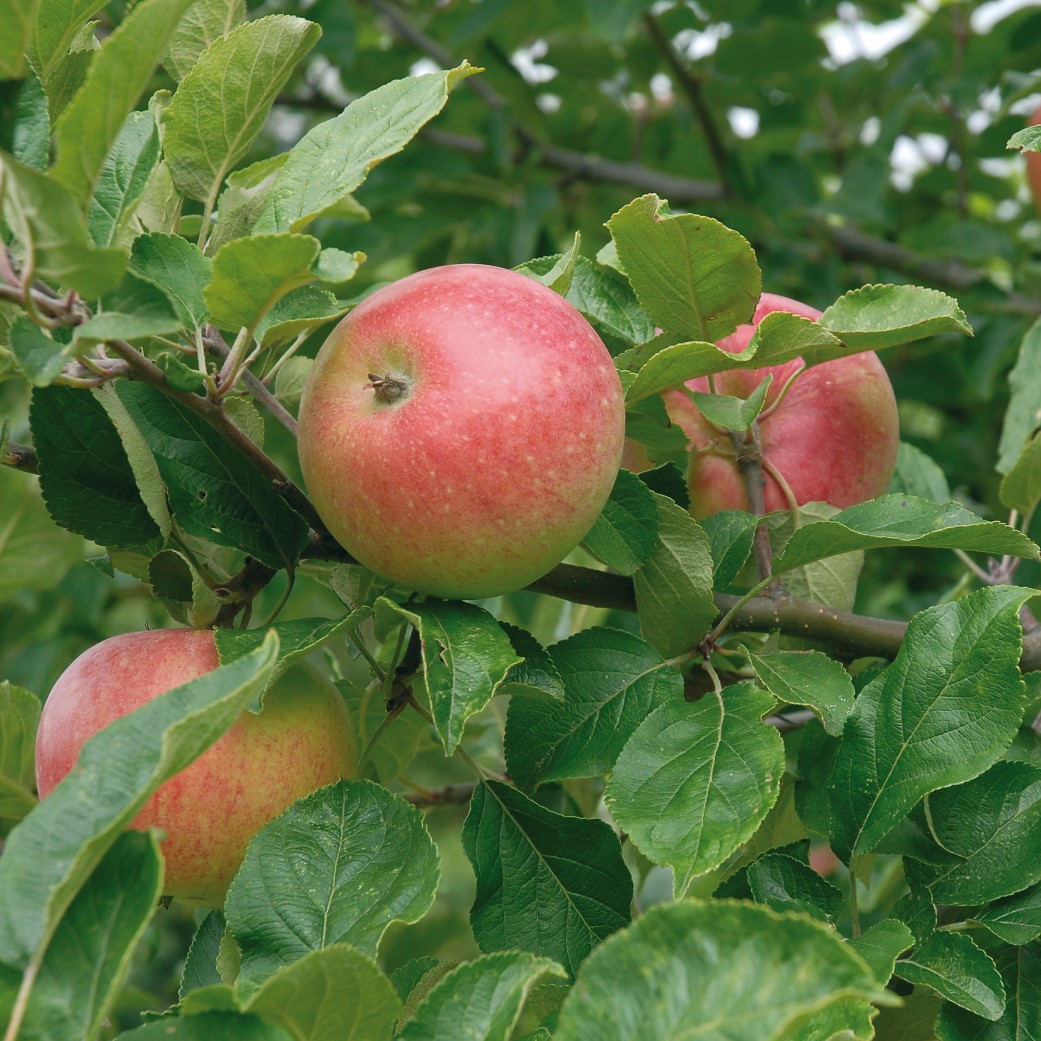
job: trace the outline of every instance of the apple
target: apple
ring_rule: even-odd
[[[861,352],[810,367],[796,376],[779,402],[778,396],[802,365],[800,358],[781,365],[749,370],[729,370],[714,376],[716,392],[746,399],[767,375],[774,375],[758,425],[763,460],[765,510],[771,512],[814,501],[824,501],[842,509],[886,493],[894,472],[899,439],[897,407],[889,377],[875,352]],[[689,437],[691,449],[688,477],[692,514],[699,519],[727,509],[749,510],[750,504],[731,437],[708,422],[685,391],[675,389],[663,392],[670,417]],[[763,293],[750,324],[743,325],[717,345],[735,354],[747,348],[757,324],[770,312],[785,311],[816,320],[822,313],[804,304],[775,294]],[[693,391],[709,392],[708,378],[698,378],[685,384]]]
[[[165,860],[165,893],[206,906],[219,906],[254,834],[293,802],[327,784],[355,773],[357,750],[352,724],[338,690],[311,665],[302,662],[290,668],[266,693],[260,714],[244,711],[227,732],[200,757],[157,789],[130,825],[142,830],[154,827],[166,832],[160,846]],[[210,630],[169,629],[126,633],[105,640],[82,653],[59,677],[44,705],[36,742],[36,776],[39,795],[44,799],[73,767],[83,744],[99,730],[168,690],[212,671],[219,665],[213,634]]]
[[[477,599],[517,590],[545,574],[583,540],[608,499],[620,464],[624,434],[623,392],[611,356],[595,331],[571,304],[528,276],[490,266],[461,263],[412,274],[373,293],[339,323],[320,350],[301,396],[298,448],[302,471],[317,511],[334,537],[362,564],[402,587],[445,598]]]
[[[1036,208],[1041,214],[1041,152],[1034,151],[1025,152],[1028,181]],[[1041,124],[1041,107],[1038,107],[1031,115],[1027,125],[1032,126]]]

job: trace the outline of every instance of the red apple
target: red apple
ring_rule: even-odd
[[[165,893],[204,905],[219,906],[255,832],[296,800],[355,771],[357,751],[353,729],[342,699],[333,685],[311,666],[303,663],[291,667],[267,692],[261,714],[245,711],[229,730],[198,759],[159,787],[133,821],[134,829],[161,828],[166,834],[160,845],[165,863]],[[137,632],[111,637],[83,653],[61,674],[44,705],[36,743],[36,775],[39,794],[44,798],[73,767],[83,744],[99,730],[161,694],[217,668],[218,660],[212,630],[171,629]]]
[[[746,399],[768,374],[774,376],[759,423],[766,486],[764,490],[766,512],[789,508],[791,504],[777,476],[781,476],[798,505],[822,500],[842,509],[878,496],[886,492],[894,471],[899,438],[897,408],[890,381],[878,356],[864,351],[811,367],[798,375],[778,404],[778,396],[802,363],[800,358],[781,365],[751,370],[729,370],[714,377],[716,392]],[[730,436],[707,421],[684,391],[669,390],[664,393],[670,418],[688,435],[691,443],[689,478],[692,514],[699,519],[726,509],[749,509],[749,501]],[[747,348],[756,326],[769,312],[786,311],[816,320],[822,313],[797,301],[764,292],[755,311],[752,324],[743,325],[717,344],[735,354]],[[692,391],[709,392],[707,377],[687,382]]]
[[[403,587],[446,598],[483,598],[519,589],[545,574],[583,539],[604,507],[619,468],[624,434],[623,393],[612,359],[595,331],[572,305],[538,282],[512,271],[481,265],[452,265],[419,272],[381,289],[361,303],[336,327],[319,353],[302,395],[298,443],[302,470],[317,511],[333,535],[362,564]]]
[[[1041,214],[1041,152],[1033,151],[1025,152],[1028,181],[1036,208]],[[1041,107],[1038,107],[1031,115],[1027,125],[1032,126],[1041,124]]]

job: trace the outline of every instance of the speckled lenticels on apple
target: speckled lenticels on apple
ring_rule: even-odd
[[[299,435],[300,464],[316,509],[336,539],[361,563],[405,588],[450,598],[482,598],[521,588],[550,570],[585,537],[609,496],[620,462],[624,433],[623,393],[613,361],[596,332],[571,304],[527,275],[484,265],[450,265],[413,274],[372,294],[338,325],[320,351],[302,396]]]

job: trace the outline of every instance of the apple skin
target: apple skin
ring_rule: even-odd
[[[320,350],[302,394],[298,439],[301,467],[315,507],[334,537],[363,565],[403,587],[445,598],[478,599],[520,589],[551,570],[586,536],[608,499],[620,464],[624,435],[624,396],[613,361],[596,332],[571,304],[528,276],[492,266],[465,264],[434,268],[410,275],[375,292],[343,319]],[[382,401],[369,374],[392,377],[402,385],[400,396]]]
[[[899,441],[899,423],[894,393],[884,366],[874,352],[863,352],[813,366],[798,376],[777,408],[758,421],[763,457],[780,472],[799,505],[822,500],[842,509],[886,493],[894,472]],[[727,509],[749,510],[749,500],[729,436],[712,427],[682,390],[664,391],[667,411],[691,441],[691,452],[688,476],[692,514],[700,519]],[[763,412],[771,406],[802,360],[796,359],[782,365],[750,370],[731,370],[714,376],[717,393],[747,398],[768,374],[774,375]],[[717,345],[735,354],[747,348],[757,324],[770,312],[785,311],[816,320],[822,313],[798,301],[764,292],[749,324],[743,325]],[[766,512],[788,509],[791,505],[775,478],[764,470]],[[691,391],[709,392],[707,377],[688,381]]]
[[[204,906],[219,906],[254,834],[297,799],[356,772],[357,746],[350,718],[338,691],[315,669],[303,662],[290,668],[266,693],[261,714],[244,711],[227,732],[194,762],[163,784],[150,798],[131,824],[135,829],[161,828],[166,834],[160,846],[165,862],[165,893]],[[171,629],[134,632],[109,638],[85,651],[61,674],[44,705],[36,742],[36,778],[40,798],[46,797],[74,765],[82,745],[99,730],[166,691],[212,671],[219,665],[213,634],[210,630]]]
[[[1041,215],[1041,152],[1033,151],[1025,152],[1028,181],[1036,209]],[[1031,115],[1026,126],[1033,126],[1041,124],[1041,107],[1038,107]]]

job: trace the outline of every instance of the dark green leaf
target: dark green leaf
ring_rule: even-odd
[[[1041,769],[1021,762],[998,762],[982,775],[960,785],[934,792],[927,800],[930,825],[937,842],[957,859],[947,865],[923,865],[922,877],[937,902],[970,905],[1012,895],[1041,880]],[[987,680],[998,680],[991,673]]]
[[[512,778],[523,788],[532,788],[546,781],[599,775],[610,772],[624,744],[652,708],[671,697],[682,697],[682,677],[649,645],[631,634],[594,626],[549,649],[552,661],[564,685],[564,701],[518,696],[511,701],[507,715],[505,751]]]
[[[1009,587],[993,587],[980,590],[963,599],[924,610],[911,621],[903,644],[893,664],[861,691],[855,709],[846,722],[830,784],[833,821],[832,843],[841,856],[870,851],[926,793],[974,778],[996,762],[1017,734],[1025,694],[1018,668],[1021,634],[1017,611],[1033,591]]]
[[[19,315],[11,325],[9,340],[11,352],[23,376],[36,388],[47,387],[56,380],[71,357],[70,347],[54,340],[24,315]]]
[[[419,810],[371,781],[345,781],[324,788],[301,800],[262,829],[251,843],[244,862],[229,890],[226,908],[227,922],[243,954],[237,987],[249,989],[312,951],[344,943],[374,958],[382,934],[393,921],[412,923],[423,917],[432,906],[440,877],[439,858]]]
[[[77,342],[118,339],[131,341],[153,336],[172,334],[180,330],[181,322],[175,312],[174,305],[163,289],[128,272],[120,284],[102,299],[102,312],[76,327],[75,334]]]
[[[733,583],[749,559],[759,518],[746,512],[737,510],[725,510],[706,518],[699,523],[708,536],[713,563],[714,587],[724,590]]]
[[[222,980],[217,965],[221,945],[225,937],[226,925],[223,913],[218,910],[212,910],[206,916],[196,931],[188,950],[177,996],[182,999],[191,991],[205,987],[222,984]]]
[[[648,641],[666,656],[679,654],[696,646],[708,631],[717,613],[712,590],[712,559],[707,536],[688,513],[668,498],[654,494],[659,516],[659,538],[651,557],[635,575],[635,590],[642,634]]]
[[[120,1041],[298,1041],[299,1035],[294,1037],[280,1027],[272,1025],[253,1015],[216,1011],[208,1011],[182,1018],[164,1017],[120,1036]]]
[[[637,476],[626,470],[620,470],[609,499],[591,531],[586,536],[583,543],[586,549],[605,564],[622,574],[632,575],[644,564],[653,552],[659,534],[659,517],[653,494]]]
[[[1012,467],[1001,482],[999,493],[1001,501],[1004,505],[1029,517],[1041,499],[1041,433],[1029,441]]]
[[[1016,363],[1008,376],[1011,393],[1009,404],[1005,412],[999,447],[999,456],[996,468],[1000,474],[1007,474],[1020,456],[1028,442],[1041,425],[1041,318],[1030,326],[1021,343]]]
[[[773,698],[749,681],[731,686],[718,695],[709,694],[694,704],[674,699],[651,713],[622,750],[606,790],[605,801],[613,816],[639,850],[656,863],[675,868],[674,892],[684,894],[693,879],[720,865],[753,835],[777,799],[784,770],[784,746],[778,731],[761,720],[774,704]]]
[[[841,511],[828,520],[807,524],[796,531],[781,554],[774,561],[775,574],[780,574],[810,562],[854,550],[898,546],[918,546],[928,548],[956,548],[1000,555],[1007,554],[1032,559],[1038,559],[1039,548],[1022,533],[996,521],[984,521],[957,503],[938,504],[927,500],[898,495],[888,495]]]
[[[167,488],[171,510],[179,525],[189,534],[243,550],[270,567],[279,568],[292,563],[308,541],[308,524],[284,502],[269,481],[201,418],[146,384],[120,381],[117,393],[150,447]]]
[[[505,679],[511,667],[520,661],[503,629],[489,613],[473,604],[457,601],[430,600],[422,604],[399,605],[385,598],[377,602],[377,611],[400,615],[418,630],[422,644],[422,671],[436,729],[447,753],[451,754],[460,743],[467,718],[487,705]]]
[[[501,782],[485,781],[477,786],[463,830],[463,845],[477,876],[477,892],[470,916],[475,936],[482,951],[513,949],[526,950],[562,963],[571,974],[596,944],[629,921],[633,881],[622,859],[618,838],[604,821],[562,816],[548,810]],[[541,910],[536,916],[529,913],[534,905]]]
[[[897,960],[894,971],[897,976],[911,983],[930,987],[947,1000],[979,1016],[991,1021],[1000,1019],[1005,1007],[1005,992],[1001,978],[992,959],[965,934],[937,931],[905,958]]]
[[[773,375],[767,375],[747,399],[712,393],[692,392],[692,398],[704,417],[711,423],[725,430],[747,430],[758,417],[765,403],[766,396],[772,383]]]
[[[948,502],[952,498],[948,482],[942,470],[931,458],[918,448],[906,442],[900,442],[895,473],[889,489],[890,493],[927,499],[940,503]]]
[[[1041,936],[1041,885],[1035,885],[1029,889],[998,901],[979,911],[972,913],[972,919],[983,924],[993,933],[1008,944],[1020,945],[1031,942]]]
[[[121,439],[97,397],[85,391],[57,386],[34,390],[30,414],[34,442],[39,456],[40,485],[51,516],[65,528],[104,546],[140,546],[161,533],[141,497]]]
[[[290,292],[276,302],[264,315],[257,326],[255,336],[263,348],[277,347],[288,343],[303,333],[339,318],[347,311],[347,305],[338,300],[331,292],[316,285],[304,285]],[[285,370],[284,366],[279,371],[280,377]],[[303,360],[294,358],[290,362]]]
[[[851,945],[871,968],[880,987],[887,985],[893,973],[895,963],[900,954],[914,946],[915,938],[908,926],[901,921],[889,917],[868,928],[861,936],[850,941]]]
[[[821,720],[829,734],[837,735],[841,733],[846,719],[854,706],[855,694],[852,680],[846,670],[836,661],[817,651],[781,651],[761,655],[749,654],[749,659],[757,678],[779,702],[811,707]]]

